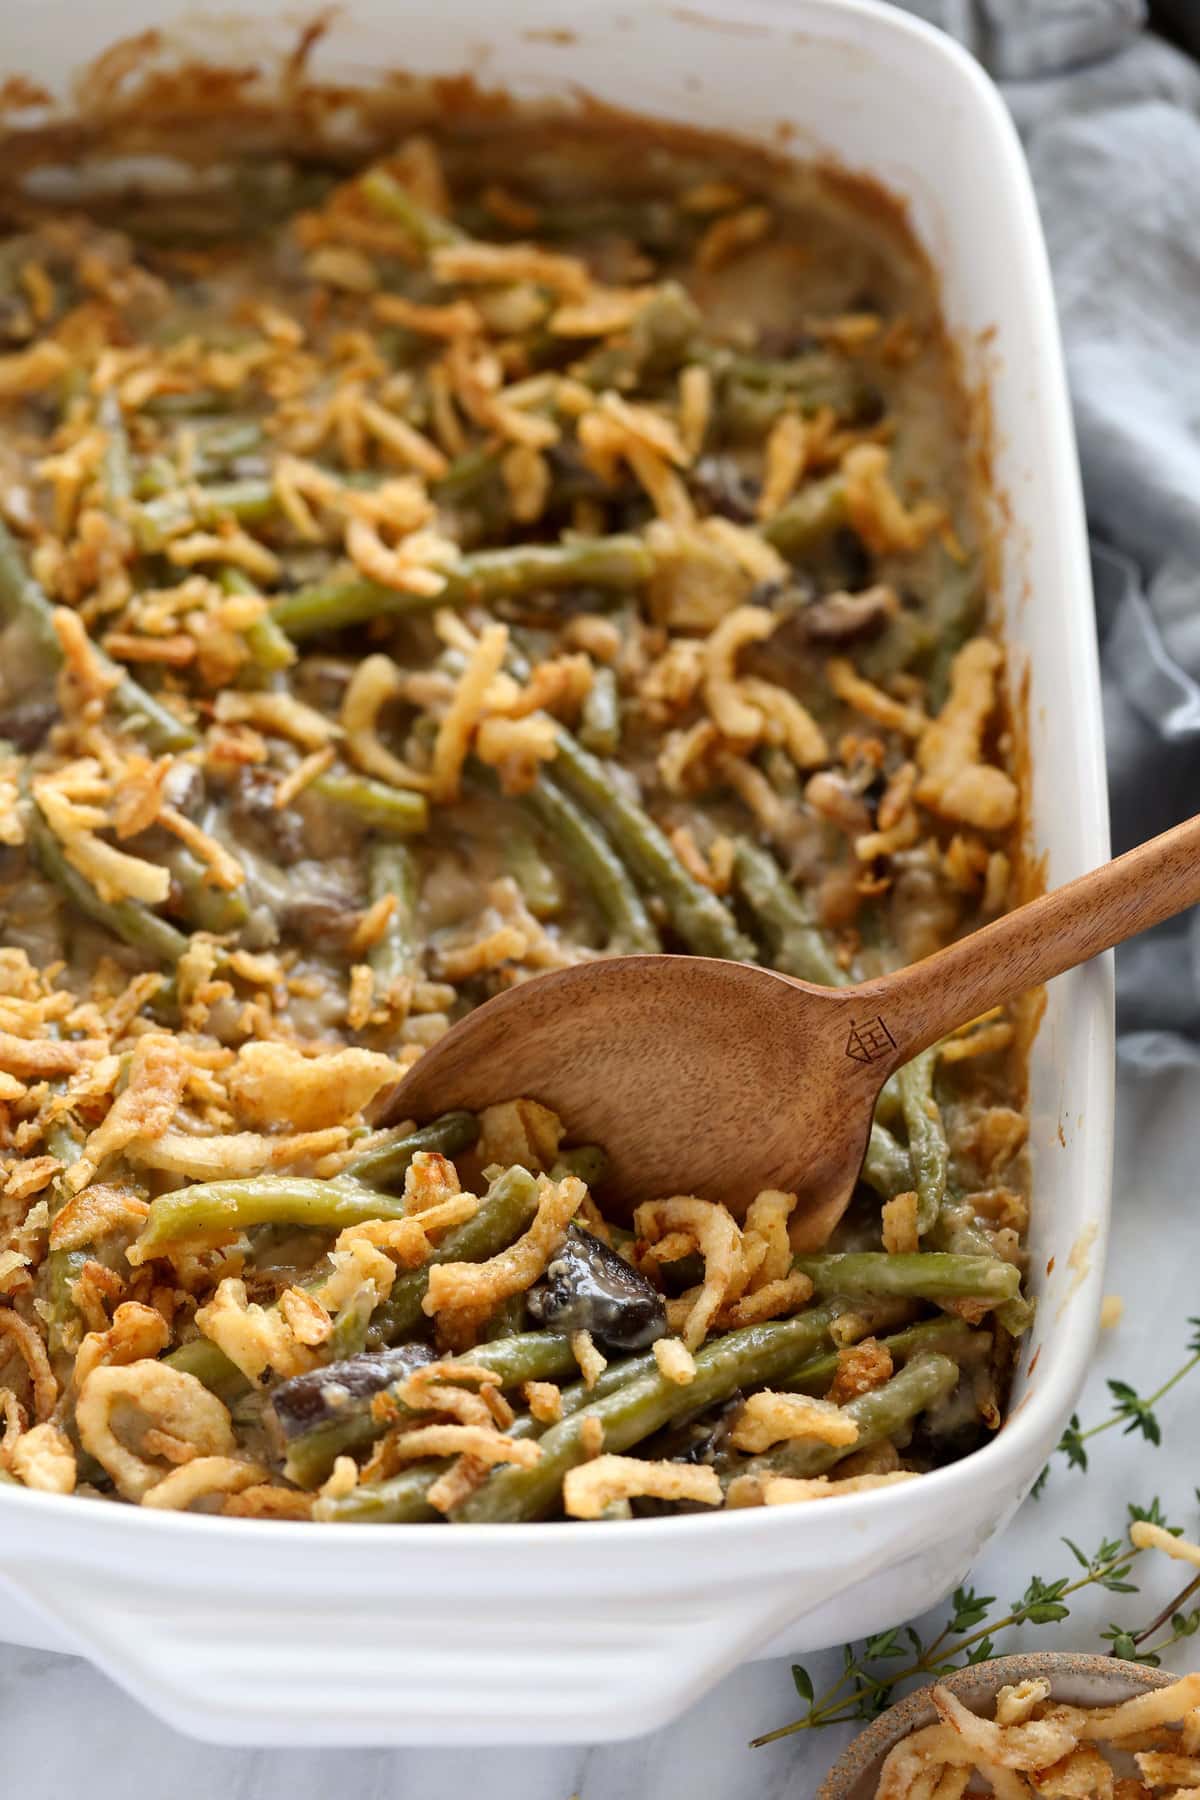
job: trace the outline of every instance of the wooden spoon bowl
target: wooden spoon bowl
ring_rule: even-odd
[[[717,1196],[738,1212],[765,1187],[801,1192],[818,1232],[849,1200],[866,1148],[875,1096],[895,1054],[895,1043],[863,1008],[858,991],[813,988],[762,968],[709,958],[647,955],[584,963],[535,978],[485,1003],[424,1054],[399,1091],[398,1107],[419,1117],[458,1106],[474,1110],[519,1094],[538,1099],[569,1123],[573,1139],[601,1142],[611,1156],[614,1183],[627,1203],[678,1192]]]

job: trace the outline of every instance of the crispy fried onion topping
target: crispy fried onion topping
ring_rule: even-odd
[[[197,1457],[175,1468],[146,1492],[141,1503],[147,1507],[178,1511],[186,1510],[194,1501],[215,1494],[229,1495],[266,1481],[268,1472],[260,1466],[236,1457],[213,1455]]]
[[[5,1341],[16,1349],[27,1369],[33,1406],[39,1422],[48,1420],[54,1409],[58,1394],[58,1384],[51,1368],[45,1346],[37,1331],[10,1307],[0,1307],[0,1346]]]
[[[964,645],[952,663],[949,695],[937,718],[925,729],[917,745],[917,760],[921,773],[915,790],[917,801],[942,815],[982,830],[999,830],[1014,823],[1019,797],[1015,783],[1005,771],[981,759],[983,732],[996,704],[996,686],[1003,661],[1003,650],[991,639],[977,638]]]
[[[285,1378],[305,1371],[313,1365],[313,1354],[295,1333],[283,1313],[249,1300],[245,1283],[237,1277],[226,1277],[220,1282],[212,1299],[195,1314],[196,1325],[250,1381],[257,1384],[268,1369]]]
[[[519,1099],[486,1107],[480,1115],[479,1160],[484,1168],[494,1164],[508,1167],[518,1164],[533,1173],[548,1172],[556,1161],[565,1129],[563,1123],[553,1111],[533,1100]]]
[[[580,1519],[600,1519],[609,1505],[624,1499],[646,1497],[671,1501],[689,1501],[718,1507],[723,1499],[720,1481],[714,1468],[666,1461],[651,1461],[604,1454],[569,1471],[563,1483],[564,1507],[569,1516]]]
[[[741,1229],[724,1206],[687,1195],[643,1204],[634,1214],[641,1267],[652,1273],[662,1263],[677,1260],[695,1250],[704,1258],[704,1279],[700,1287],[668,1302],[668,1320],[690,1351],[698,1348],[711,1328],[731,1329],[792,1313],[812,1295],[812,1283],[805,1274],[788,1272],[791,1259],[786,1223],[796,1204],[796,1196],[766,1189],[751,1205]]]
[[[779,1442],[800,1438],[811,1438],[828,1445],[840,1447],[854,1444],[859,1436],[857,1424],[836,1405],[824,1400],[797,1394],[761,1390],[750,1395],[743,1405],[730,1435],[732,1444],[738,1449],[757,1454]]]
[[[53,1423],[43,1422],[22,1433],[6,1456],[7,1465],[11,1473],[28,1488],[44,1492],[64,1494],[73,1492],[76,1482],[76,1461],[74,1449],[64,1432]]]
[[[103,1123],[89,1135],[81,1158],[66,1172],[65,1183],[75,1193],[90,1182],[105,1159],[120,1152],[136,1139],[153,1140],[166,1132],[181,1101],[191,1068],[180,1041],[163,1034],[149,1033],[137,1040],[132,1056],[127,1085],[113,1103]]]
[[[319,1131],[349,1121],[384,1088],[399,1079],[403,1071],[386,1055],[354,1047],[307,1058],[291,1045],[276,1041],[254,1041],[241,1046],[236,1064],[227,1077],[228,1096],[247,1126],[267,1132],[286,1124],[296,1133]]]
[[[74,1386],[80,1389],[93,1370],[103,1365],[120,1366],[158,1356],[166,1346],[170,1334],[165,1319],[157,1309],[139,1302],[127,1301],[117,1305],[111,1325],[106,1330],[89,1332],[83,1339],[76,1357],[73,1375]]]
[[[277,1136],[246,1132],[207,1136],[169,1129],[154,1140],[135,1139],[128,1148],[129,1159],[138,1165],[203,1181],[251,1177],[272,1169],[297,1167],[343,1149],[348,1141],[345,1127],[332,1126],[316,1131]]]
[[[232,1457],[236,1447],[230,1416],[225,1406],[192,1375],[145,1358],[123,1367],[107,1365],[94,1368],[81,1388],[76,1405],[76,1420],[82,1445],[109,1473],[123,1498],[139,1503],[170,1472],[150,1457],[175,1465],[185,1464],[197,1457]]]
[[[523,1292],[540,1276],[564,1240],[566,1230],[585,1197],[586,1187],[572,1175],[556,1183],[541,1175],[539,1179],[537,1211],[527,1231],[509,1247],[483,1263],[447,1262],[433,1265],[422,1309],[430,1316],[445,1312],[491,1310],[513,1294]]]
[[[681,1195],[642,1204],[634,1212],[634,1227],[639,1240],[654,1247],[657,1260],[677,1260],[695,1248],[704,1259],[704,1279],[700,1287],[681,1298],[688,1303],[680,1335],[689,1351],[700,1346],[740,1270],[741,1232],[726,1207],[691,1196]]]
[[[837,1479],[821,1476],[808,1479],[781,1477],[768,1478],[763,1484],[762,1501],[769,1506],[833,1498],[890,1487],[920,1479],[914,1471],[895,1470],[886,1472],[864,1474]]]

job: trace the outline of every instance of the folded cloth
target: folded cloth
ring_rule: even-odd
[[[1118,851],[1200,809],[1200,178],[1200,65],[1144,29],[1142,0],[913,0],[909,8],[952,32],[996,72],[1025,141],[1047,237],[1064,339],[1093,545],[1114,839]],[[1200,1060],[1200,911],[1126,946],[1118,956],[1118,1019],[1124,1055],[1158,1066],[1172,1059]]]
[[[909,0],[908,9],[959,38],[976,52],[998,78],[1026,78],[1041,75],[1110,54],[1127,43],[1145,21],[1145,0]]]

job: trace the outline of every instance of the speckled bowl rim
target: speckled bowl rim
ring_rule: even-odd
[[[880,1763],[893,1746],[912,1732],[934,1722],[937,1716],[930,1697],[933,1685],[945,1685],[969,1706],[991,1699],[1001,1687],[1029,1679],[1049,1679],[1053,1697],[1069,1701],[1073,1698],[1072,1683],[1089,1676],[1129,1690],[1118,1698],[1130,1698],[1138,1691],[1168,1685],[1179,1678],[1173,1673],[1105,1655],[1062,1652],[1041,1652],[1009,1655],[956,1672],[911,1693],[879,1717],[857,1737],[817,1790],[813,1800],[855,1800],[859,1786],[869,1777],[878,1775]]]

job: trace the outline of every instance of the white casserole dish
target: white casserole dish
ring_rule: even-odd
[[[1005,1427],[984,1450],[909,1487],[811,1506],[600,1525],[327,1527],[151,1513],[0,1487],[0,1636],[83,1653],[175,1727],[219,1742],[299,1745],[593,1741],[635,1735],[664,1723],[746,1656],[821,1648],[910,1617],[944,1596],[1024,1497],[1068,1417],[1092,1352],[1107,1224],[1112,1118],[1112,976],[1107,958],[1055,982],[1032,1056],[1032,1285],[1040,1304]],[[349,0],[317,52],[316,72],[362,81],[396,65],[426,73],[468,72],[531,100],[582,92],[623,108],[776,144],[872,177],[903,199],[938,275],[969,383],[989,390],[995,491],[1006,514],[1001,595],[1014,683],[1028,672],[1033,844],[1057,884],[1107,856],[1107,821],[1092,600],[1077,465],[1045,252],[1023,157],[1003,104],[984,73],[947,38],[872,0],[640,0],[635,4],[508,0],[501,19],[479,0],[447,0],[418,12],[377,0]],[[163,0],[115,0],[84,10],[72,0],[9,0],[0,34],[3,64],[64,93],[73,70],[118,38],[185,15]],[[267,0],[241,0],[239,24],[188,26],[188,46],[230,63],[264,40],[290,48],[296,25]]]

